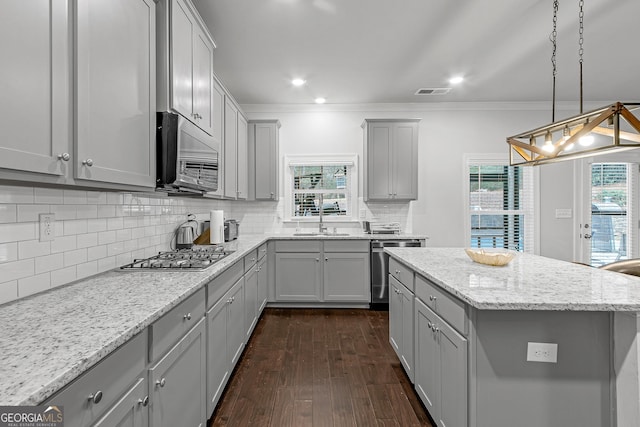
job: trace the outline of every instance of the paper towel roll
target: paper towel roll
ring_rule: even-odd
[[[210,244],[220,244],[224,242],[224,215],[222,210],[211,210],[210,213]]]

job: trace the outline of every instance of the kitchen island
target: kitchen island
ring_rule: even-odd
[[[413,376],[416,391],[438,425],[479,427],[542,426],[637,426],[638,389],[637,314],[640,309],[640,278],[528,254],[519,254],[505,267],[492,267],[471,262],[462,248],[387,248],[393,262],[389,265],[394,293],[413,296],[413,305],[390,305],[391,341],[408,373]],[[413,324],[401,323],[403,329],[412,328],[413,334],[394,334],[394,326],[402,316],[393,313],[398,307],[413,312]]]

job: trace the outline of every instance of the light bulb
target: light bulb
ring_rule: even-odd
[[[589,146],[593,144],[594,142],[594,136],[590,134],[589,134],[582,136],[579,140],[579,144],[582,146]]]
[[[327,101],[326,100],[325,98],[320,97],[315,99],[315,103],[319,104],[323,104]]]
[[[305,80],[300,78],[295,78],[297,79],[293,79],[291,83],[295,86],[298,87],[303,85],[307,82]]]
[[[549,152],[553,152],[555,148],[552,141],[552,136],[549,130],[545,135],[545,142],[542,148],[544,151]]]

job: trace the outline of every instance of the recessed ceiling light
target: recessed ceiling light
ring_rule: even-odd
[[[300,78],[295,78],[297,79],[294,79],[290,82],[295,86],[301,86],[305,84],[306,82],[305,80]]]
[[[460,76],[456,76],[449,79],[449,81],[450,84],[459,84],[463,82],[464,81],[464,77]]]
[[[320,104],[324,104],[326,101],[326,99],[321,97],[319,97],[315,99],[315,103]]]

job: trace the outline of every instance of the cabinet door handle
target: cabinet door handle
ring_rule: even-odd
[[[66,161],[65,162],[70,160],[70,156],[69,153],[61,153],[63,154],[58,154],[57,157],[60,160]]]
[[[328,262],[328,258],[326,256],[325,258],[325,262]]]
[[[161,380],[157,380],[155,384],[160,387],[164,387],[166,383],[166,379],[164,378],[159,379]]]
[[[191,320],[192,316],[191,317],[191,313],[188,313],[184,315],[183,318],[185,320]]]
[[[82,161],[82,164],[87,166],[88,167],[94,166],[93,165],[94,163],[92,159],[87,159]]]
[[[316,261],[319,262],[319,258],[316,258]]]
[[[428,322],[428,328],[431,329],[432,327],[432,323],[430,322]]]
[[[88,396],[88,400],[93,403],[96,404],[97,404],[101,401],[103,396],[103,392],[99,390],[97,392]]]
[[[142,399],[138,399],[138,404],[144,406],[144,407],[148,406],[149,401],[149,397],[147,396],[146,396]]]
[[[437,298],[436,296],[430,295],[429,298],[430,301],[434,301],[435,302]]]

